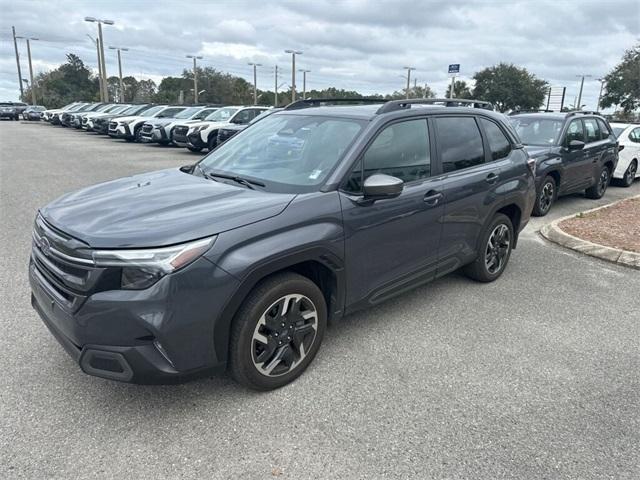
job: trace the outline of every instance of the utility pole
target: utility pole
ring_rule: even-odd
[[[125,91],[124,88],[122,70],[121,55],[121,51],[128,51],[128,48],[110,46],[107,48],[117,51],[117,56],[119,72],[119,81],[120,89],[119,102],[124,104],[124,95]]]
[[[28,55],[28,60],[30,76],[31,96],[32,105],[36,105],[36,96],[33,71],[32,60],[30,46],[30,40],[38,41],[39,39],[35,37],[31,37],[15,36],[16,39],[22,39],[26,40],[27,49]]]
[[[275,94],[274,99],[274,107],[278,108],[278,65],[275,65],[275,75],[274,94]]]
[[[103,86],[102,69],[100,57],[100,50],[99,39],[95,39],[88,34],[86,34],[89,39],[93,42],[96,47],[97,54],[98,68],[99,91],[100,97],[100,101],[104,103]]]
[[[102,24],[109,25],[114,25],[115,21],[103,19],[98,19],[94,17],[85,17],[85,21],[93,23],[98,23],[98,40],[99,62],[101,65],[102,85],[102,89],[103,93],[101,97],[103,102],[108,102],[109,100],[106,66],[104,52],[104,44],[102,30]]]
[[[588,78],[592,77],[592,75],[576,75],[577,77],[581,77],[581,80],[579,92],[577,100],[577,103],[575,107],[578,111],[582,109],[581,105],[583,89],[584,81],[585,77],[589,77]]]
[[[193,59],[193,64],[194,86],[194,104],[198,104],[198,96],[197,75],[197,59],[202,59],[203,57],[202,56],[190,55],[186,55],[186,58],[190,58]]]
[[[403,67],[403,68],[407,70],[407,74],[406,91],[406,98],[409,99],[410,95],[410,81],[411,71],[416,69],[413,67],[407,66]]]
[[[425,84],[423,94],[423,99],[426,99],[426,96],[428,85],[425,81]]]
[[[306,99],[306,74],[311,72],[310,70],[300,69],[299,71],[303,73],[303,94],[302,98],[305,99]]]
[[[450,91],[449,98],[454,98],[455,79],[455,75],[451,77]]]
[[[295,64],[295,58],[296,54],[301,55],[299,54],[303,54],[303,52],[289,49],[284,51],[286,52],[284,53],[290,53],[292,56],[292,83],[291,87],[292,91],[291,96],[291,102],[295,102],[296,98],[296,84],[295,71],[296,73]]]
[[[257,105],[257,68],[258,66],[262,66],[262,64],[249,62],[248,65],[253,66],[253,73],[254,93],[254,105]]]
[[[603,78],[599,78],[597,79],[600,83],[601,84],[596,107],[596,111],[599,111],[600,109],[600,105],[603,89],[604,84],[606,80]]]
[[[20,99],[21,101],[24,94],[23,85],[22,79],[20,63],[16,37],[15,28],[16,27],[12,26],[13,39],[16,59],[18,76],[19,82],[20,95]]]

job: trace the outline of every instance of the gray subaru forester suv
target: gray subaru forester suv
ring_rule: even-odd
[[[99,184],[59,198],[39,211],[35,223],[29,272],[33,305],[46,325],[86,373],[110,379],[140,383],[172,382],[228,368],[235,379],[252,388],[266,390],[286,385],[302,373],[318,352],[328,322],[358,309],[374,305],[462,267],[475,281],[488,282],[500,277],[531,213],[535,196],[533,163],[506,118],[490,110],[485,102],[457,100],[411,100],[341,105],[325,100],[305,100],[294,103],[236,135],[194,165],[143,174]]]

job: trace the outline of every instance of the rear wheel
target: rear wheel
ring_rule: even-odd
[[[217,144],[217,132],[216,134],[212,134],[209,138],[207,144],[208,151],[211,151],[216,148]]]
[[[535,204],[533,211],[533,216],[543,216],[548,213],[557,196],[555,179],[548,175],[544,180],[539,191],[538,191]]]
[[[618,181],[619,185],[625,187],[630,187],[633,183],[635,179],[638,169],[638,163],[635,158],[629,165],[622,179]]]
[[[586,197],[592,199],[598,199],[602,198],[606,191],[610,181],[610,173],[609,168],[606,166],[601,169],[601,170],[598,178],[595,185],[592,186],[585,191]]]
[[[327,310],[323,294],[311,280],[298,274],[289,272],[273,276],[260,283],[250,294],[237,314],[232,325],[229,350],[229,368],[232,375],[240,383],[256,390],[271,390],[288,384],[300,375],[312,361],[320,346],[326,328]]]
[[[515,239],[513,226],[510,219],[506,215],[497,213],[484,231],[480,244],[480,250],[476,260],[464,268],[465,274],[476,281],[485,282],[491,282],[497,279],[503,272],[509,260]]]
[[[141,143],[142,141],[142,126],[140,126],[135,129],[134,137],[135,141],[136,142]]]

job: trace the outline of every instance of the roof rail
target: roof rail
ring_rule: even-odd
[[[328,98],[306,99],[297,100],[284,107],[284,110],[294,110],[327,105],[344,103],[351,104],[359,104],[384,103],[385,101],[380,98],[375,98],[365,97],[363,98]]]
[[[514,115],[526,113],[560,113],[562,112],[557,112],[553,110],[547,109],[532,109],[530,110],[514,110],[509,113],[509,115]]]
[[[574,111],[570,111],[567,113],[567,117],[581,114],[590,115],[601,115],[601,113],[597,111],[590,111],[576,110],[572,110]]]
[[[442,104],[447,107],[462,107],[460,106],[492,110],[493,110],[493,104],[482,100],[451,98],[432,98],[428,99],[408,99],[387,101],[376,113],[379,114],[386,113],[398,110],[411,108],[411,104],[425,104],[427,105]]]

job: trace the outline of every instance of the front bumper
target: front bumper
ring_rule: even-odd
[[[0,119],[3,118],[8,118],[13,119],[19,116],[18,115],[18,114],[14,112],[0,112]]]
[[[206,142],[202,140],[201,136],[199,132],[195,133],[192,133],[187,135],[187,145],[192,147],[203,148],[207,148],[208,146]]]
[[[108,131],[108,135],[114,138],[126,139],[127,138],[134,138],[130,130],[128,125],[118,125],[114,127],[109,123]]]
[[[53,283],[32,257],[29,268],[29,277],[32,293],[32,305],[54,336],[85,373],[113,380],[135,383],[171,383],[186,380],[205,373],[223,370],[226,361],[214,349],[214,327],[226,301],[237,287],[236,281],[205,258],[201,258],[181,271],[166,276],[146,290],[114,290],[97,292],[90,295],[74,310],[59,299]]]

